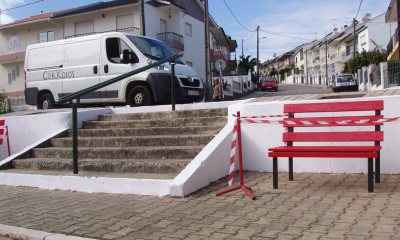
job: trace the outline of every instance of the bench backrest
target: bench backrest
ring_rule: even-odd
[[[286,104],[284,106],[284,113],[288,114],[287,120],[292,121],[283,125],[289,130],[283,134],[283,141],[287,143],[289,147],[295,142],[335,142],[366,141],[375,142],[375,145],[379,145],[379,141],[383,141],[383,133],[379,127],[384,123],[380,122],[370,121],[360,121],[366,119],[375,120],[383,118],[381,112],[384,108],[384,104],[382,100],[378,100],[374,101],[340,102],[318,103]],[[294,128],[302,127],[303,128],[317,128],[326,127],[328,126],[332,127],[355,126],[374,126],[374,131],[350,131],[332,132],[309,132],[305,131],[299,132],[294,132]],[[296,117],[295,115],[299,113],[326,113],[331,112],[341,113],[336,116],[329,117],[323,116],[315,116],[316,114],[311,117]],[[303,124],[306,122],[312,123],[321,122],[325,121],[325,124]],[[349,115],[349,112],[364,112],[356,116],[353,114]],[[346,120],[353,120],[347,123]],[[356,123],[353,121],[359,121]]]

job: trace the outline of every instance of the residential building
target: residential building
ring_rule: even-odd
[[[177,53],[184,53],[182,60],[188,65],[194,68],[199,76],[205,79],[205,54],[204,31],[204,6],[200,0],[173,0],[169,1],[151,0],[113,0],[115,1],[99,2],[66,10],[42,14],[13,22],[9,24],[0,26],[0,77],[0,86],[2,91],[18,96],[23,96],[24,85],[23,66],[26,46],[30,44],[46,41],[50,41],[109,31],[121,31],[139,34],[158,39],[164,42]],[[223,60],[235,69],[236,63],[231,57],[231,52],[235,52],[237,46],[236,41],[231,39],[213,19],[210,24],[210,42],[212,46],[211,51],[219,52]],[[227,67],[226,71],[230,72]]]
[[[6,93],[11,97],[22,96],[25,87],[24,74],[24,68],[25,50],[28,45],[34,43],[51,41],[63,38],[63,27],[50,19],[50,18],[53,13],[43,13],[16,21],[12,23],[3,25],[0,26],[0,91]]]
[[[388,61],[391,60],[399,60],[400,58],[399,42],[400,36],[399,27],[399,19],[400,17],[398,13],[400,12],[400,0],[391,0],[385,15],[385,21],[388,22],[397,22],[397,26],[395,25],[394,29],[392,28],[390,40],[386,47],[388,55]]]

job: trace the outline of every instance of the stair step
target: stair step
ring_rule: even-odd
[[[78,148],[78,153],[79,157],[83,159],[87,158],[96,159],[143,159],[147,158],[164,159],[183,159],[188,158],[192,159],[202,150],[202,146],[165,146],[161,147],[122,147],[100,147],[102,148],[94,147],[84,147]],[[72,158],[72,151],[71,147],[68,148],[52,147],[50,148],[38,148],[32,149],[32,156],[36,158],[61,158],[68,159]]]
[[[205,145],[215,136],[208,134],[199,134],[195,135],[188,135],[162,136],[158,135],[154,136],[145,136],[113,137],[84,137],[78,138],[79,147],[121,147],[144,146],[192,146]],[[54,147],[72,147],[72,138],[68,137],[69,138],[57,138],[51,139],[51,145]]]
[[[137,120],[160,119],[174,118],[197,117],[212,117],[219,116],[226,117],[229,111],[225,108],[218,108],[216,109],[194,110],[171,111],[169,112],[163,112],[141,113],[117,114],[108,114],[100,115],[98,120],[103,121],[111,121],[132,120]]]
[[[126,128],[133,127],[137,128],[142,127],[160,127],[193,126],[223,126],[227,122],[227,118],[218,116],[216,117],[201,117],[165,119],[160,119],[138,120],[114,121],[88,121],[83,123],[83,128]]]
[[[179,173],[192,159],[87,159],[83,158],[78,160],[78,166],[79,170],[91,172],[104,172],[127,173]],[[12,161],[12,168],[17,169],[44,170],[61,171],[72,170],[72,159],[44,158],[28,158],[26,159],[20,159]]]
[[[43,175],[64,176],[68,176],[91,177],[96,177],[119,178],[143,179],[171,179],[175,178],[178,173],[172,172],[174,173],[160,173],[156,172],[151,173],[129,172],[104,172],[90,171],[86,171],[79,169],[78,174],[73,174],[71,170],[49,170],[27,169],[22,168],[18,169],[12,168],[14,169],[9,169],[1,170],[1,173],[27,174],[34,175]]]
[[[221,130],[223,126],[193,126],[187,127],[184,126],[180,127],[159,127],[137,128],[115,128],[93,129],[78,129],[78,137],[96,137],[107,136],[111,137],[118,136],[139,136],[162,135],[176,135],[185,134],[189,135],[198,134],[216,134]],[[72,135],[71,131],[68,131],[67,136],[71,136]]]

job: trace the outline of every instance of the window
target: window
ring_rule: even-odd
[[[55,40],[54,37],[54,30],[49,30],[47,31],[43,31],[39,33],[38,39],[39,43],[54,41]]]
[[[11,84],[12,82],[12,78],[11,73],[8,73],[8,84]]]
[[[19,77],[20,73],[19,72],[19,66],[16,66],[15,69],[15,73],[16,77]]]
[[[108,60],[112,63],[121,63],[121,55],[123,52],[126,49],[132,52],[132,50],[122,39],[118,38],[108,38],[106,41],[106,48],[107,56]]]
[[[94,24],[92,20],[88,21],[87,21],[75,23],[75,35],[80,35],[89,33],[93,33],[94,31]]]
[[[188,36],[192,36],[192,25],[186,22],[185,25],[185,34]]]
[[[166,28],[167,23],[166,20],[162,19],[160,19],[160,33],[165,33],[166,31],[167,26]]]
[[[116,29],[123,29],[130,28],[134,27],[134,21],[133,14],[126,14],[128,15],[124,15],[116,16]]]

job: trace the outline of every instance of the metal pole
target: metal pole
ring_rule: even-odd
[[[79,98],[75,99],[74,99],[70,102],[72,106],[72,133],[73,161],[73,174],[78,174],[78,145],[77,126],[77,108],[79,104]]]
[[[327,38],[325,38],[325,48],[326,46],[325,56],[326,72],[326,86],[330,85],[328,83],[328,68],[327,61],[328,55],[328,51]]]
[[[175,95],[175,60],[169,64],[171,64],[171,98],[172,110],[175,111],[176,96]]]
[[[205,78],[206,76],[205,83],[206,83],[205,90],[205,94],[204,100],[207,101],[209,100],[209,96],[211,92],[211,85],[210,80],[211,82],[210,59],[210,51],[209,40],[210,42],[209,33],[209,23],[208,4],[208,0],[204,0],[204,14],[205,34]]]
[[[258,84],[259,80],[259,33],[260,27],[258,26],[256,30],[257,30],[257,64],[256,62],[257,70],[257,78],[256,80]]]
[[[352,73],[354,74],[355,72],[355,62],[356,46],[356,20],[357,19],[353,18],[353,67],[354,65]]]

